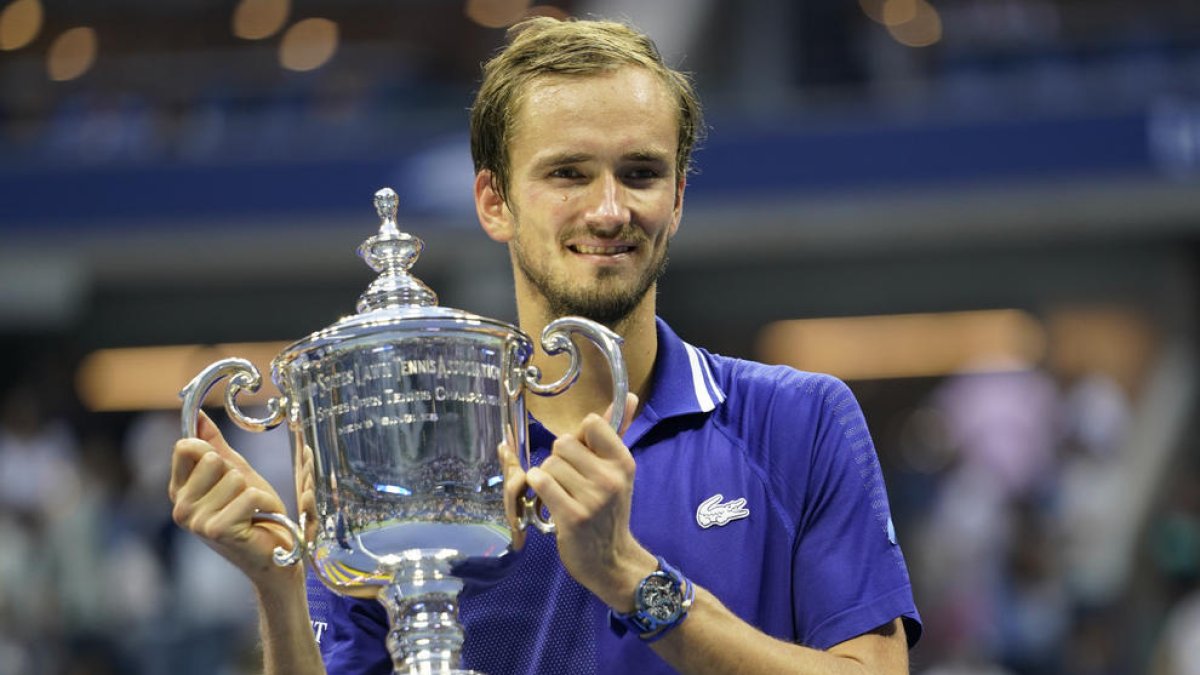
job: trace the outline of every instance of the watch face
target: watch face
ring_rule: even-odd
[[[660,571],[645,579],[639,590],[637,600],[638,610],[659,623],[670,622],[677,618],[682,609],[682,598],[679,586],[670,576]]]

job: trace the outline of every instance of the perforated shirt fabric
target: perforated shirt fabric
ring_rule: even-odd
[[[715,355],[683,342],[662,320],[658,321],[659,348],[649,397],[623,438],[637,461],[631,516],[631,532],[652,553],[663,557],[695,583],[710,591],[738,616],[771,636],[823,650],[902,616],[910,646],[920,637],[921,627],[904,559],[897,541],[877,456],[859,405],[846,385],[833,377]],[[492,583],[469,583],[460,597],[460,619],[465,629],[464,666],[488,674],[663,674],[676,672],[635,636],[617,637],[608,626],[607,607],[571,578],[558,559],[553,537],[530,531],[525,549],[504,558],[505,573]],[[328,672],[334,675],[387,675],[393,668],[384,644],[388,621],[380,603],[338,596],[309,575],[310,610]],[[532,420],[529,435],[535,463],[546,457],[554,437]]]

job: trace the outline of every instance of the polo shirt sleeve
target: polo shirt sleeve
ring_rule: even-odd
[[[310,571],[307,582],[307,590],[310,613],[319,648],[328,675],[392,675],[393,665],[385,646],[388,628],[386,612],[381,604],[374,600],[357,599],[338,595],[326,587]]]
[[[809,421],[808,429],[798,437],[812,450],[792,456],[807,457],[808,465],[791,474],[805,481],[791,493],[803,501],[792,506],[798,516],[793,552],[793,616],[800,643],[824,650],[903,616],[910,646],[917,641],[921,628],[903,555],[897,542],[880,465],[861,408],[846,384],[833,377],[816,375],[802,382],[800,407]],[[790,443],[795,449],[796,427],[792,425]]]

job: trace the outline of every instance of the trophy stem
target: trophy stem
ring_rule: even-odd
[[[406,559],[392,566],[393,577],[390,583],[380,591],[379,600],[387,609],[390,628],[386,644],[393,659],[395,675],[483,675],[477,672],[461,669],[461,653],[464,637],[463,629],[458,620],[458,597],[464,582],[450,574],[450,562],[442,556],[430,555]]]

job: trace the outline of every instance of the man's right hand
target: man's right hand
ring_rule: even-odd
[[[213,422],[201,412],[197,429],[199,438],[179,440],[174,447],[169,495],[174,504],[173,519],[179,526],[200,536],[205,543],[242,570],[257,587],[279,583],[293,583],[296,577],[303,574],[303,567],[280,568],[274,563],[273,552],[276,546],[291,548],[290,539],[283,531],[268,523],[255,523],[252,519],[256,512],[284,513],[284,504],[272,486],[229,446]]]

